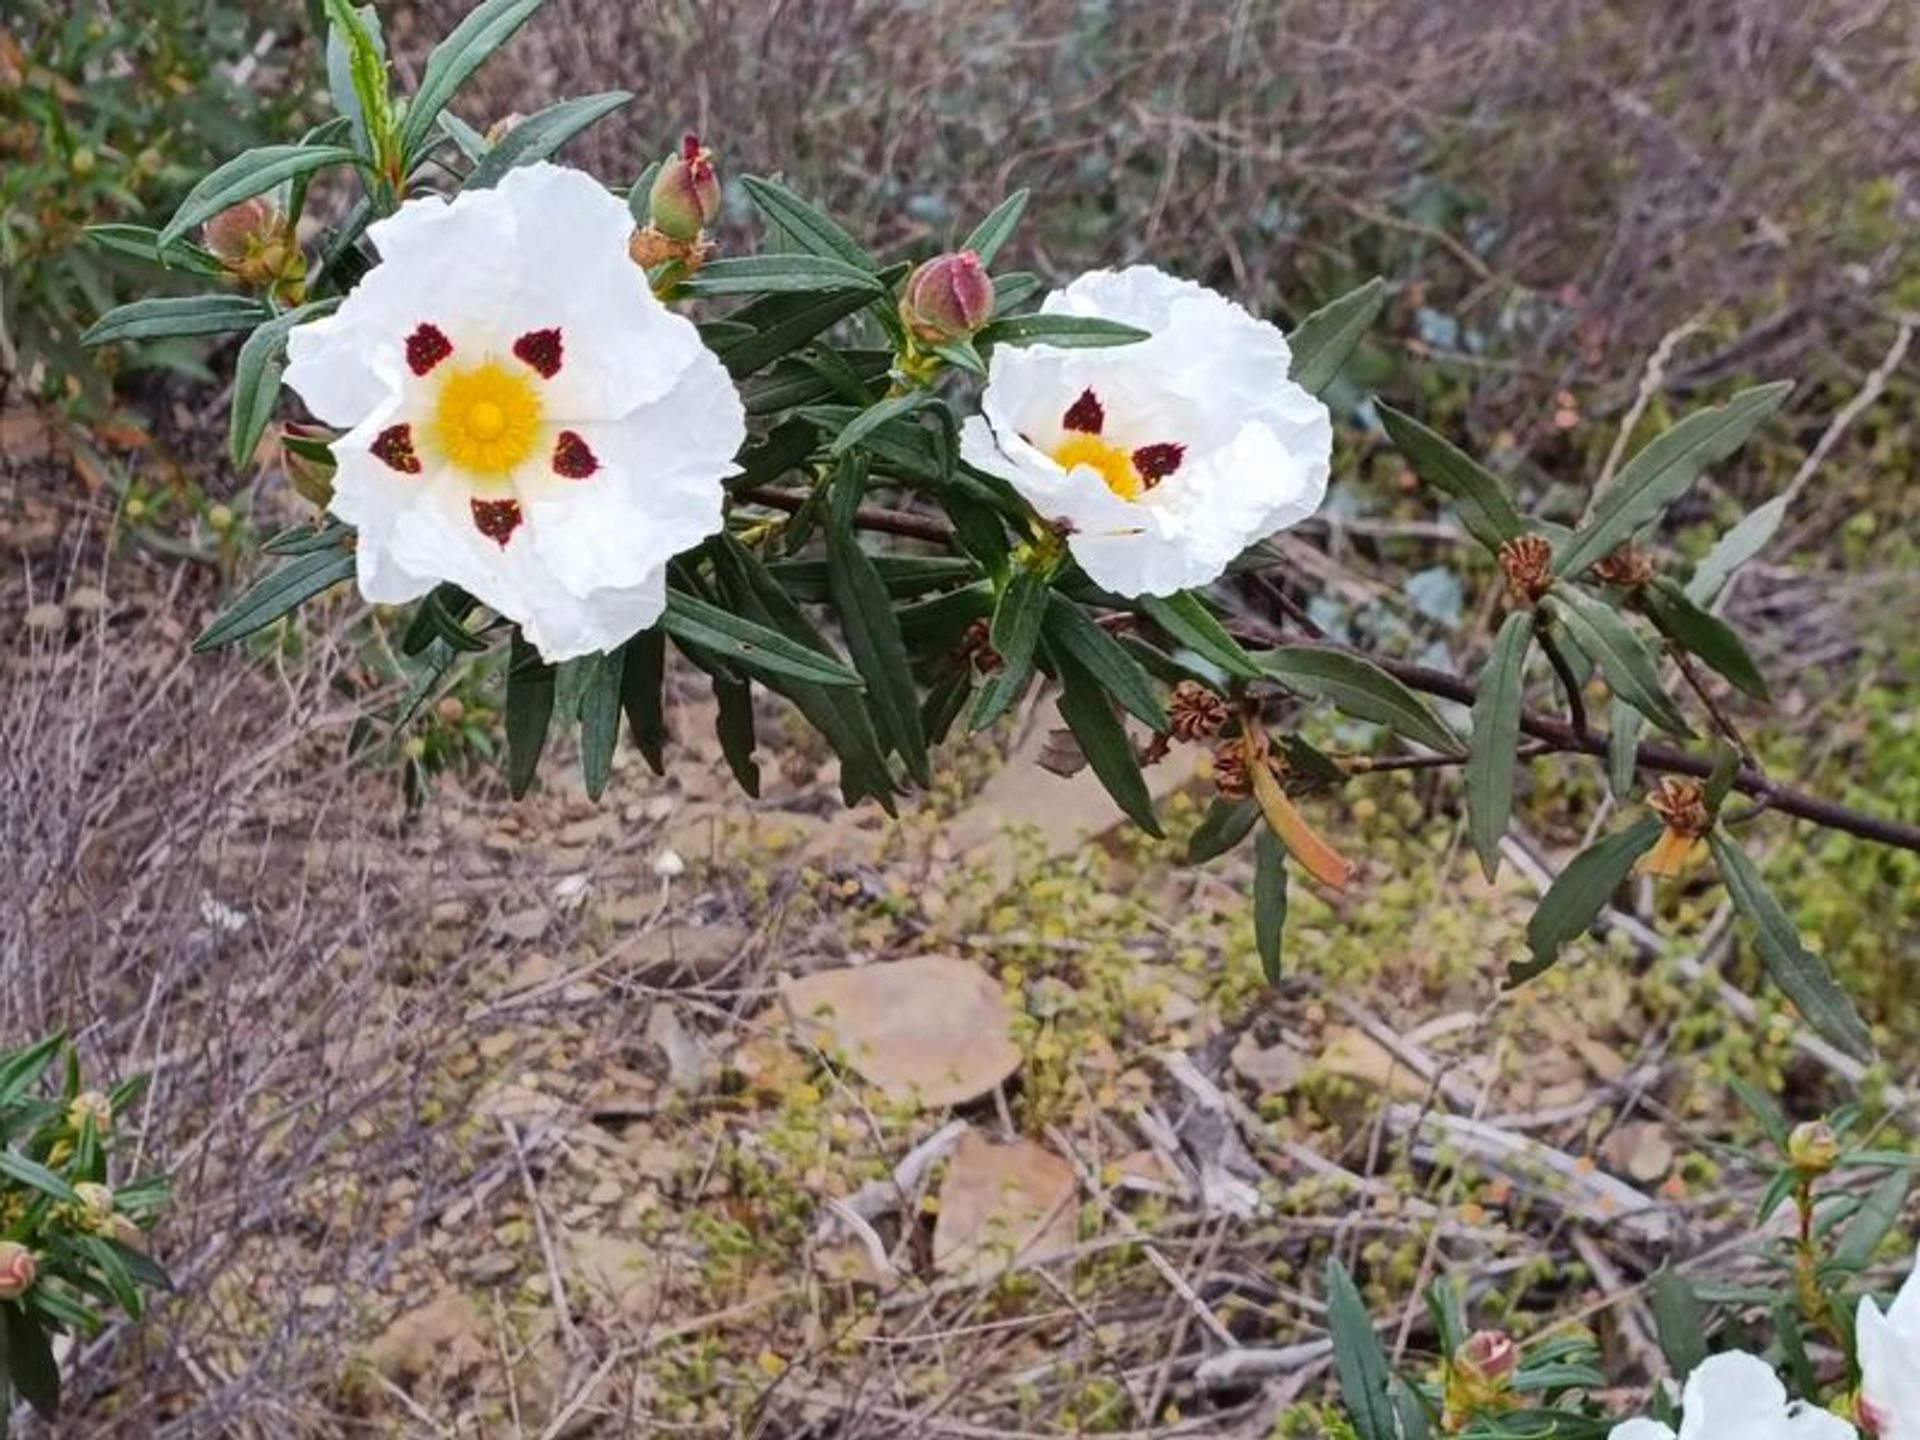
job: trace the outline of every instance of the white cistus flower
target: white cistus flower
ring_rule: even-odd
[[[1609,1440],[1858,1440],[1854,1427],[1833,1414],[1801,1402],[1789,1402],[1785,1388],[1766,1362],[1745,1352],[1729,1352],[1708,1357],[1691,1372],[1682,1390],[1682,1416],[1678,1436],[1670,1426],[1648,1419],[1631,1419],[1611,1429]]]
[[[1915,1266],[1884,1313],[1870,1297],[1861,1297],[1856,1315],[1855,1336],[1861,1379],[1859,1418],[1879,1440],[1920,1440],[1920,1255],[1916,1255]]]
[[[1282,332],[1212,291],[1146,266],[1090,272],[1045,298],[1042,313],[1114,320],[1150,333],[1146,341],[1105,348],[996,347],[979,416],[967,421],[961,449],[967,463],[1009,481],[1041,517],[1065,531],[1071,553],[1095,584],[1124,596],[1164,595],[1212,581],[1248,546],[1313,514],[1323,499],[1329,472],[1332,424],[1325,406],[1289,378],[1291,351]]]
[[[320,420],[347,431],[331,446],[338,465],[329,510],[357,528],[358,585],[371,603],[403,603],[451,581],[515,623],[549,662],[610,649],[657,620],[665,604],[665,565],[722,525],[722,482],[744,437],[744,412],[735,388],[690,322],[664,308],[627,252],[633,222],[625,205],[583,172],[537,163],[512,171],[494,189],[409,201],[367,231],[381,258],[333,315],[293,330],[285,379]]]

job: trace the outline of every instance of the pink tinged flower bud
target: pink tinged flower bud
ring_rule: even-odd
[[[12,1241],[0,1241],[0,1301],[10,1301],[20,1298],[34,1285],[37,1275],[37,1263],[32,1253],[22,1244]]]
[[[281,217],[273,203],[266,196],[256,196],[225,209],[206,222],[203,231],[204,244],[215,256],[230,266],[239,266],[246,263],[264,247],[277,239],[282,229]]]
[[[1511,1378],[1518,1365],[1519,1350],[1512,1338],[1504,1332],[1483,1330],[1469,1335],[1455,1353],[1454,1362],[1457,1368],[1478,1380],[1495,1385],[1502,1385]]]
[[[1799,1123],[1790,1133],[1786,1147],[1790,1163],[1805,1176],[1823,1175],[1834,1168],[1840,1158],[1841,1150],[1838,1139],[1831,1127],[1824,1122],[1815,1121]]]
[[[698,240],[703,229],[718,217],[721,205],[721,188],[710,152],[702,146],[697,135],[688,131],[677,154],[668,157],[657,174],[650,195],[650,215],[652,226],[671,239],[687,243]]]
[[[994,310],[994,288],[991,280],[975,251],[968,250],[940,255],[920,265],[910,276],[903,291],[900,305],[901,317],[915,337],[932,344],[967,338],[988,322]]]

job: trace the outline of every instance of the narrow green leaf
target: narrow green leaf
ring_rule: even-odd
[[[590,798],[598,801],[610,777],[612,758],[616,747],[621,709],[623,655],[617,652],[596,657],[592,674],[579,701],[578,713],[581,729],[580,743],[585,787]]]
[[[987,363],[969,339],[957,339],[930,345],[929,349],[952,366],[980,378],[985,378],[989,373]]]
[[[1532,640],[1533,616],[1525,610],[1510,613],[1498,633],[1481,676],[1474,705],[1466,778],[1470,837],[1487,879],[1496,878],[1500,860],[1500,843],[1507,830],[1511,813],[1526,656]]]
[[[510,794],[517,799],[525,794],[535,777],[555,706],[556,668],[545,661],[517,628],[513,633],[506,685],[505,716]]]
[[[337,113],[347,120],[357,150],[370,161],[377,161],[391,126],[392,110],[385,44],[377,9],[371,4],[356,7],[347,0],[326,0],[325,7],[329,22],[326,44],[326,62],[332,103]]]
[[[1754,927],[1756,947],[1769,974],[1815,1031],[1844,1052],[1864,1060],[1872,1057],[1872,1038],[1851,1000],[1822,959],[1802,947],[1796,928],[1764,883],[1757,870],[1738,844],[1718,828],[1708,834],[1709,845],[1736,911]]]
[[[336,309],[339,299],[315,301],[280,314],[257,327],[242,346],[236,362],[230,415],[229,456],[237,469],[244,469],[250,462],[276,407],[281,380],[287,337],[295,326]]]
[[[44,1420],[51,1422],[57,1418],[60,1400],[61,1378],[46,1329],[18,1303],[0,1303],[0,1316],[4,1322],[5,1337],[6,1379]]]
[[[1018,568],[996,602],[990,626],[990,641],[1002,664],[979,693],[970,722],[972,730],[981,730],[996,720],[1025,689],[1031,677],[1036,649],[1047,607],[1048,583],[1045,577],[1032,569]]]
[[[840,320],[861,309],[872,298],[868,289],[830,290],[823,295],[778,296],[780,309],[767,311],[752,335],[719,343],[712,347],[735,380],[747,377],[796,350]]]
[[[148,262],[202,276],[217,277],[227,275],[226,267],[210,252],[188,240],[180,239],[165,247],[159,245],[160,232],[150,227],[130,224],[110,223],[86,226],[85,233],[91,243],[106,251],[128,255]]]
[[[1070,654],[1111,698],[1154,731],[1166,731],[1169,721],[1154,686],[1142,666],[1110,635],[1074,603],[1057,592],[1049,592],[1042,630],[1052,644]]]
[[[1831,1261],[1845,1272],[1857,1273],[1871,1263],[1883,1243],[1899,1223],[1912,1182],[1911,1156],[1907,1165],[1889,1170],[1866,1196],[1847,1222],[1832,1252]]]
[[[931,391],[912,390],[891,396],[871,405],[841,430],[832,443],[829,453],[836,457],[843,455],[888,421],[908,416],[935,400]]]
[[[1116,322],[1098,318],[1055,314],[1035,314],[994,320],[974,335],[975,347],[982,349],[997,345],[1020,346],[1039,344],[1060,348],[1103,347],[1135,343],[1149,338],[1149,332]]]
[[[1216,797],[1190,840],[1187,859],[1190,865],[1202,864],[1237,847],[1261,818],[1258,804],[1250,799],[1234,801]]]
[[[466,629],[465,620],[479,602],[459,587],[450,583],[443,583],[435,586],[419,604],[401,640],[401,653],[408,656],[420,654],[435,640],[443,641],[450,648],[461,653],[483,653],[490,647],[487,641]]]
[[[1659,631],[1747,694],[1765,702],[1771,699],[1764,677],[1736,632],[1717,616],[1697,604],[1675,583],[1661,576],[1640,591],[1640,600],[1646,614]]]
[[[93,1263],[115,1303],[131,1318],[140,1319],[144,1308],[139,1290],[127,1268],[116,1253],[98,1236],[79,1236],[71,1243]]]
[[[882,554],[868,556],[889,597],[912,597],[965,582],[977,575],[977,567],[965,557]],[[828,600],[828,562],[822,559],[802,558],[773,561],[766,568],[792,597],[804,603],[820,603]]]
[[[461,152],[471,163],[478,164],[492,147],[482,133],[449,109],[442,112],[436,121],[442,131],[453,140]]]
[[[1054,646],[1048,649],[1063,688],[1056,707],[1078,743],[1096,777],[1116,803],[1142,830],[1157,838],[1163,834],[1153,810],[1151,796],[1128,733],[1101,688],[1075,659]]]
[[[961,249],[974,251],[983,266],[989,266],[1017,226],[1028,202],[1030,192],[1024,188],[1015,192],[1000,203],[962,242]]]
[[[634,636],[623,648],[624,659],[620,685],[621,704],[627,717],[633,743],[657,775],[664,775],[664,745],[667,737],[663,698],[665,671],[665,632],[656,626]]]
[[[74,1203],[80,1198],[70,1184],[44,1165],[6,1149],[0,1148],[0,1176],[41,1192],[61,1202]]]
[[[248,330],[272,318],[273,312],[262,302],[238,295],[214,294],[206,295],[154,297],[120,306],[98,319],[80,338],[80,344],[90,347],[108,343],[212,335]]]
[[[650,224],[651,192],[664,163],[657,159],[647,165],[630,188],[627,194],[629,212],[638,227]]]
[[[195,227],[230,207],[290,180],[326,167],[355,163],[359,158],[354,149],[335,145],[274,145],[249,150],[216,168],[192,188],[161,232],[158,243],[163,250]]]
[[[931,683],[922,707],[922,727],[929,744],[935,746],[944,742],[966,704],[972,688],[973,672],[970,663],[953,663],[947,668],[947,672]]]
[[[1780,382],[1744,390],[1723,406],[1692,413],[1645,446],[1628,461],[1594,505],[1591,518],[1555,556],[1554,574],[1564,576],[1579,574],[1626,542],[1643,526],[1657,519],[1674,500],[1684,493],[1705,468],[1728,457],[1743,444],[1755,428],[1778,409],[1792,385]]]
[[[1607,767],[1609,790],[1615,800],[1625,800],[1635,793],[1639,744],[1644,731],[1644,720],[1638,711],[1616,696],[1610,699]]]
[[[1737,1097],[1746,1107],[1773,1143],[1783,1152],[1789,1143],[1790,1127],[1776,1101],[1768,1094],[1738,1076],[1729,1076],[1727,1082]]]
[[[1761,505],[1742,519],[1717,542],[1700,564],[1686,586],[1686,594],[1695,604],[1703,607],[1711,604],[1734,573],[1769,544],[1785,518],[1787,498],[1783,494]]]
[[[839,259],[795,252],[718,259],[708,262],[699,272],[681,283],[683,292],[696,296],[858,291],[869,296],[880,292],[880,283],[875,277]]]
[[[712,683],[717,706],[716,733],[729,769],[745,794],[757,798],[760,790],[760,770],[754,758],[756,731],[750,683],[744,680],[730,681],[714,676]]]
[[[544,0],[481,0],[428,56],[418,89],[408,106],[400,131],[400,147],[410,165],[429,141],[434,122],[468,77],[530,18]]]
[[[956,642],[961,632],[974,621],[989,618],[994,610],[994,599],[989,582],[981,580],[946,594],[901,607],[897,613],[903,635],[916,650],[923,651],[944,643],[949,645]]]
[[[1684,718],[1663,687],[1654,653],[1621,615],[1605,603],[1570,585],[1559,585],[1542,601],[1550,616],[1560,621],[1583,651],[1597,663],[1614,693],[1655,723],[1681,736],[1692,734]]]
[[[836,381],[805,358],[783,358],[764,373],[738,386],[748,417],[773,415],[833,398],[840,393]],[[841,352],[854,379],[869,400],[872,391],[890,373],[891,352],[868,350],[849,355]],[[804,453],[810,454],[814,447],[810,437]]]
[[[267,626],[319,594],[352,577],[355,570],[355,554],[352,550],[328,549],[301,555],[282,565],[244,591],[193,643],[193,651],[202,652],[232,643]]]
[[[741,183],[752,202],[788,236],[808,253],[838,260],[870,277],[878,268],[858,241],[836,221],[777,182],[754,176],[746,176]]]
[[[921,718],[920,703],[902,633],[885,584],[871,558],[860,547],[851,525],[843,521],[828,528],[829,591],[855,666],[866,683],[874,721],[881,737],[897,752],[908,771],[924,789],[933,784]],[[860,466],[845,467],[836,483],[849,486],[857,496]]]
[[[0,1066],[0,1107],[10,1104],[26,1093],[38,1080],[66,1042],[66,1031],[55,1031],[29,1046],[13,1053]]]
[[[1291,353],[1290,377],[1314,396],[1322,395],[1337,377],[1344,363],[1379,315],[1387,296],[1385,280],[1377,276],[1306,317],[1289,338]]]
[[[994,277],[995,304],[993,314],[1005,318],[1047,287],[1041,276],[1028,272],[1011,272]]]
[[[1287,646],[1253,656],[1267,675],[1299,694],[1326,701],[1348,716],[1384,726],[1441,754],[1460,755],[1466,747],[1418,695],[1393,676],[1361,657],[1313,646]]]
[[[562,101],[522,119],[489,149],[463,183],[462,190],[481,190],[493,187],[513,168],[547,159],[574,136],[627,103],[632,97],[631,92],[617,90]]]
[[[1390,1376],[1390,1398],[1400,1426],[1400,1440],[1433,1440],[1432,1420],[1429,1414],[1431,1403],[1415,1386],[1398,1375]]]
[[[1178,642],[1230,675],[1246,679],[1262,679],[1264,673],[1260,666],[1225,629],[1197,595],[1188,590],[1169,597],[1141,596],[1134,601],[1138,608]]]
[[[1260,960],[1263,977],[1269,986],[1277,985],[1280,979],[1282,942],[1288,902],[1285,847],[1270,827],[1262,826],[1256,838],[1253,910],[1256,951]]]
[[[1387,435],[1422,479],[1453,499],[1464,527],[1484,547],[1491,551],[1526,532],[1526,527],[1500,481],[1463,452],[1417,420],[1382,403],[1377,406]]]
[[[1399,1440],[1393,1409],[1388,1394],[1389,1371],[1386,1357],[1360,1294],[1345,1267],[1335,1258],[1327,1263],[1327,1320],[1334,1351],[1335,1366],[1344,1403],[1358,1440]]]
[[[831,656],[798,643],[773,630],[680,591],[670,590],[661,624],[673,638],[703,647],[764,675],[784,676],[823,686],[860,686],[861,677]]]
[[[1555,879],[1537,906],[1526,930],[1532,962],[1511,965],[1509,983],[1519,983],[1541,974],[1556,961],[1563,945],[1589,930],[1608,900],[1636,862],[1659,839],[1664,827],[1659,817],[1647,815],[1625,829],[1605,837],[1578,854]]]

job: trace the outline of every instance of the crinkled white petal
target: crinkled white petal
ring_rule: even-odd
[[[334,315],[291,333],[287,380],[320,419],[348,432],[333,444],[338,466],[330,509],[358,531],[358,574],[362,593],[375,603],[401,603],[449,580],[519,625],[548,661],[612,648],[655,621],[664,607],[666,563],[721,527],[724,477],[745,435],[743,406],[731,381],[688,321],[660,304],[626,251],[632,223],[625,205],[581,172],[541,163],[511,171],[493,190],[409,202],[368,230],[381,258]],[[439,379],[413,376],[407,365],[406,340],[424,323],[441,331],[453,348],[441,366],[514,365],[514,342],[533,331],[560,331],[560,370],[537,379],[541,427],[536,449],[511,477],[465,475],[423,443]],[[521,519],[504,546],[478,530],[471,506],[476,498],[517,500]],[[384,429],[410,423],[422,473],[401,473],[371,453]],[[581,437],[597,462],[591,475],[570,479],[553,471],[554,443],[566,429]]]
[[[1920,1337],[1908,1322],[1912,1317],[1912,1306],[1902,1306],[1914,1284],[1911,1275],[1889,1310],[1883,1313],[1870,1297],[1862,1297],[1856,1313],[1855,1336],[1861,1379],[1861,1397],[1880,1425],[1878,1440],[1920,1440]]]
[[[1609,1433],[1609,1440],[1675,1440],[1675,1432],[1668,1426],[1647,1418],[1634,1418],[1614,1426]]]
[[[996,350],[978,416],[962,430],[963,459],[1010,482],[1042,517],[1063,527],[1074,557],[1097,584],[1122,595],[1164,595],[1212,581],[1249,545],[1312,514],[1323,500],[1330,467],[1331,422],[1324,405],[1289,379],[1290,349],[1278,330],[1206,288],[1145,266],[1085,274],[1043,302],[1043,312],[1107,318],[1148,330],[1151,338],[1128,346],[1071,350],[1040,346]],[[1065,469],[1049,455],[1064,437],[1064,412],[1088,389],[1096,394],[1107,417],[1101,436],[1124,448],[1173,442],[1185,447],[1180,469],[1134,501],[1115,494],[1091,468]]]

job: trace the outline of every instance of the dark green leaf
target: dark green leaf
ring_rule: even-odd
[[[1789,1126],[1777,1103],[1769,1095],[1737,1076],[1729,1076],[1727,1083],[1775,1145],[1784,1152],[1790,1137]]]
[[[267,191],[291,179],[328,167],[355,163],[359,157],[353,149],[335,145],[276,145],[252,149],[217,167],[193,187],[162,230],[158,242],[164,250],[190,230],[232,206]]]
[[[1765,681],[1737,633],[1720,618],[1693,602],[1680,587],[1662,576],[1640,591],[1641,603],[1650,620],[1663,635],[1699,659],[1738,688],[1763,702],[1771,698]]]
[[[1038,572],[1024,567],[1015,571],[996,603],[990,627],[990,641],[1002,664],[982,689],[972,712],[971,729],[980,730],[994,722],[1027,687],[1048,602],[1048,580]]]
[[[1710,605],[1733,574],[1766,546],[1777,532],[1785,517],[1787,497],[1783,495],[1761,505],[1742,519],[1720,539],[1701,562],[1686,587],[1687,597],[1700,607]]]
[[[670,590],[661,625],[677,640],[694,644],[763,675],[788,677],[815,685],[859,687],[862,678],[829,654],[797,642],[780,633],[680,591]]]
[[[547,159],[571,138],[625,104],[633,97],[629,91],[617,90],[563,101],[521,119],[487,151],[463,184],[462,190],[479,190],[493,187],[513,168]]]
[[[989,373],[986,362],[969,339],[956,339],[933,344],[929,347],[931,351],[955,367],[983,379]]]
[[[70,1184],[47,1167],[24,1156],[5,1149],[0,1149],[0,1176],[37,1190],[59,1201],[70,1203],[78,1202],[79,1197]]]
[[[1507,617],[1497,636],[1481,676],[1474,705],[1466,778],[1470,837],[1488,880],[1497,876],[1501,841],[1506,833],[1511,812],[1526,659],[1532,638],[1534,617],[1527,611],[1515,611]]]
[[[31,1089],[66,1042],[66,1032],[57,1030],[29,1046],[10,1054],[0,1066],[0,1106],[12,1103]]]
[[[945,641],[957,642],[960,633],[975,620],[986,619],[993,613],[994,600],[990,584],[983,580],[946,594],[899,608],[898,617],[904,637],[916,650]]]
[[[1624,800],[1634,793],[1636,784],[1638,749],[1645,722],[1639,712],[1615,696],[1610,700],[1607,769],[1610,794],[1617,800]]]
[[[930,745],[937,745],[943,742],[966,705],[972,687],[973,673],[970,664],[954,663],[949,666],[947,672],[931,684],[922,707],[922,728]]]
[[[214,294],[207,295],[154,297],[120,306],[98,319],[80,338],[80,343],[89,347],[109,343],[232,333],[250,329],[272,318],[273,312],[262,302],[238,295]]]
[[[1571,585],[1559,585],[1542,601],[1549,614],[1560,622],[1583,651],[1597,663],[1615,695],[1664,728],[1682,736],[1693,733],[1664,689],[1654,654],[1626,620],[1610,606]]]
[[[468,77],[529,19],[544,0],[481,0],[428,56],[418,89],[410,103],[400,130],[400,148],[410,163],[422,151],[432,132],[434,122]]]
[[[61,1379],[48,1334],[36,1319],[17,1303],[0,1303],[0,1317],[4,1317],[5,1338],[6,1378],[43,1419],[51,1421],[57,1417],[60,1399]]]
[[[1255,862],[1253,912],[1256,949],[1266,983],[1270,986],[1279,984],[1282,941],[1288,901],[1285,847],[1270,827],[1262,826],[1255,840]]]
[[[437,639],[460,653],[482,653],[489,648],[487,641],[467,630],[463,621],[478,603],[473,596],[452,583],[443,583],[434,587],[419,604],[401,640],[401,652],[406,655],[418,655]]]
[[[833,607],[840,618],[847,646],[857,670],[865,681],[878,733],[898,754],[912,776],[923,787],[931,787],[932,777],[921,720],[920,703],[900,626],[885,584],[870,557],[861,549],[851,526],[843,523],[828,528],[829,585]],[[856,465],[843,470],[838,482],[858,491],[852,477],[862,472]]]
[[[1743,390],[1725,405],[1691,414],[1649,443],[1629,460],[1593,506],[1591,518],[1555,556],[1554,574],[1562,576],[1577,575],[1630,539],[1643,526],[1657,519],[1672,502],[1684,493],[1706,467],[1725,459],[1742,445],[1755,428],[1778,409],[1792,385],[1781,382]]]
[[[868,556],[889,597],[911,597],[964,582],[977,574],[977,567],[967,558],[956,556],[928,556],[881,554]],[[828,562],[819,558],[777,560],[768,565],[768,570],[794,599],[807,603],[821,603],[828,599]]]
[[[1059,713],[1073,734],[1096,777],[1119,806],[1142,830],[1157,838],[1162,835],[1132,741],[1102,689],[1073,657],[1050,645],[1049,652],[1063,688],[1057,706]]]
[[[1376,319],[1386,300],[1386,283],[1377,276],[1306,317],[1291,335],[1291,378],[1310,393],[1319,397],[1333,383],[1344,363]]]
[[[312,598],[353,576],[356,556],[352,550],[328,549],[301,555],[278,567],[246,590],[193,642],[193,651],[202,652],[226,645],[264,628]]]
[[[870,277],[877,267],[859,242],[837,222],[778,183],[749,175],[741,183],[754,204],[807,253],[838,260]]]
[[[872,275],[838,259],[798,252],[714,259],[680,285],[686,293],[697,296],[858,291],[870,296],[880,292],[880,282]]]
[[[736,781],[749,797],[757,797],[760,789],[759,767],[753,757],[756,744],[755,722],[750,683],[744,680],[730,681],[714,676],[712,684],[717,705],[716,732],[727,764]]]
[[[624,660],[620,685],[621,704],[626,714],[633,743],[657,775],[664,775],[664,745],[667,738],[663,702],[665,663],[665,632],[656,626],[636,635],[623,647]]]
[[[545,661],[516,627],[512,639],[506,686],[505,718],[510,792],[516,800],[525,794],[535,777],[555,706],[556,668]]]
[[[1742,765],[1742,755],[1730,744],[1716,735],[1714,739],[1715,760],[1706,782],[1704,793],[1705,802],[1710,812],[1716,815],[1738,779]]]
[[[1020,346],[1042,344],[1060,348],[1102,347],[1134,343],[1149,338],[1149,332],[1116,322],[1097,318],[1054,314],[1035,314],[994,320],[974,336],[975,346],[983,350],[994,345]]]
[[[1346,1268],[1336,1259],[1327,1261],[1327,1319],[1342,1397],[1359,1440],[1399,1440],[1393,1409],[1388,1396],[1389,1371],[1385,1355],[1363,1301]]]
[[[1359,656],[1312,646],[1288,646],[1254,655],[1266,674],[1297,693],[1328,702],[1349,716],[1385,726],[1402,736],[1443,754],[1459,755],[1465,750],[1460,740],[1413,691],[1391,675]]]
[[[579,702],[578,712],[581,728],[581,753],[585,787],[590,798],[597,801],[603,793],[609,777],[618,734],[621,705],[622,654],[594,656],[594,668]]]
[[[1496,551],[1502,544],[1525,533],[1526,527],[1499,480],[1460,450],[1420,422],[1382,403],[1377,406],[1387,434],[1422,479],[1453,499],[1463,525],[1481,545]]]
[[[1166,731],[1169,719],[1145,670],[1121,645],[1077,605],[1057,592],[1050,592],[1042,628],[1050,643],[1070,654],[1111,698],[1154,731]]]
[[[1015,192],[999,204],[962,242],[961,249],[974,251],[983,266],[989,266],[1018,224],[1027,204],[1030,192],[1024,188]]]
[[[1259,665],[1226,630],[1198,596],[1189,591],[1181,591],[1169,597],[1141,596],[1135,602],[1139,609],[1163,629],[1177,642],[1230,675],[1246,679],[1260,679],[1264,673]]]
[[[1261,817],[1258,805],[1251,799],[1233,801],[1216,797],[1190,841],[1187,860],[1189,864],[1198,865],[1236,848]]]
[[[1432,1440],[1433,1432],[1429,1413],[1430,1405],[1413,1384],[1396,1375],[1390,1377],[1390,1397],[1399,1422],[1401,1440]]]
[[[924,390],[913,390],[890,396],[871,405],[841,430],[832,443],[830,453],[835,456],[841,456],[888,421],[907,416],[935,400],[932,393]]]
[[[1516,963],[1510,967],[1510,981],[1515,984],[1534,977],[1553,965],[1565,943],[1585,933],[1638,859],[1659,839],[1664,827],[1660,818],[1649,815],[1623,830],[1603,838],[1578,854],[1552,882],[1527,926],[1527,938],[1532,954],[1532,963]]]
[[[630,214],[639,227],[650,223],[651,192],[664,163],[659,160],[654,160],[647,165],[627,192],[627,201]]]
[[[1716,828],[1707,839],[1736,911],[1754,926],[1756,946],[1770,976],[1800,1011],[1812,1028],[1841,1050],[1860,1059],[1872,1058],[1872,1039],[1851,1000],[1822,959],[1803,948],[1795,927],[1763,882],[1756,868],[1734,840]]]
[[[1027,272],[1012,272],[994,277],[995,304],[993,313],[997,316],[1006,317],[1045,288],[1045,282],[1040,276]]]
[[[274,411],[280,387],[287,336],[293,328],[307,320],[332,311],[340,302],[336,299],[316,301],[282,313],[257,327],[242,346],[235,367],[230,417],[229,455],[237,470],[248,466]]]
[[[110,223],[86,226],[85,233],[91,242],[102,249],[135,257],[153,263],[207,277],[225,276],[226,267],[213,255],[202,247],[182,238],[163,248],[159,244],[159,231],[150,227],[128,224]]]
[[[1903,1167],[1890,1170],[1871,1190],[1848,1221],[1832,1251],[1831,1262],[1844,1271],[1856,1273],[1870,1264],[1883,1243],[1899,1223],[1912,1181],[1912,1171]]]

